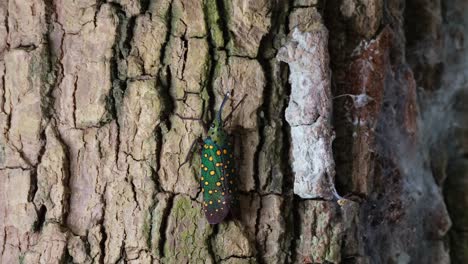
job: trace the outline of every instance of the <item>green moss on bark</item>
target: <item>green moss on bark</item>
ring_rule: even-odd
[[[204,10],[205,16],[210,33],[212,44],[214,46],[217,48],[221,48],[225,45],[223,36],[223,32],[221,28],[220,22],[221,20],[219,12],[219,8],[217,5],[216,0],[206,0],[204,4]]]
[[[168,263],[184,263],[189,261],[192,263],[208,263],[212,260],[208,250],[209,246],[207,242],[209,237],[212,233],[212,228],[205,219],[199,204],[192,201],[188,196],[180,195],[175,198],[172,210],[168,220],[168,227],[167,240],[164,246],[164,255],[165,257],[163,262]]]

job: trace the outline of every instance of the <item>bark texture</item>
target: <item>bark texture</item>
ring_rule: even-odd
[[[29,0],[0,0],[0,237],[0,263],[451,263],[468,263],[468,73],[467,69],[468,1],[464,0],[249,0]],[[240,213],[237,218],[212,227],[203,216],[198,178],[200,159],[195,155],[190,164],[180,167],[194,139],[204,134],[202,124],[182,117],[211,121],[225,93],[232,90],[234,95],[225,112],[229,112],[244,95],[248,95],[226,127],[235,137],[239,176]]]

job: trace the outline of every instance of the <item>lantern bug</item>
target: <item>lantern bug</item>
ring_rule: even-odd
[[[233,147],[231,138],[224,129],[225,123],[231,118],[233,113],[246,97],[246,95],[238,102],[223,122],[222,115],[223,108],[230,97],[231,93],[227,92],[216,115],[209,128],[205,139],[197,138],[192,144],[185,160],[179,167],[180,168],[190,160],[197,142],[201,145],[201,160],[200,177],[199,179],[203,197],[203,210],[207,219],[210,224],[217,224],[224,220],[235,205],[236,175],[237,171],[234,162]],[[179,116],[181,119],[202,120],[196,119],[186,118]]]

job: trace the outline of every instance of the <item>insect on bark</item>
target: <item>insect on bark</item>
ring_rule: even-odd
[[[185,160],[180,166],[181,167],[190,160],[195,146],[198,141],[201,147],[201,164],[199,181],[203,196],[203,210],[207,219],[210,224],[216,224],[222,222],[228,215],[235,205],[236,197],[236,179],[237,172],[234,163],[233,147],[231,138],[224,129],[225,122],[230,119],[233,113],[246,97],[246,95],[239,101],[223,122],[222,117],[222,112],[224,107],[230,96],[230,91],[225,95],[219,110],[215,118],[209,127],[206,138],[203,141],[200,137],[194,141]]]

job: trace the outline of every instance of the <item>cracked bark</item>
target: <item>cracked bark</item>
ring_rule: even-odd
[[[466,39],[468,24],[467,1],[394,0],[350,1],[336,0],[246,1],[206,0],[96,0],[74,1],[56,0],[0,1],[0,228],[0,263],[435,263],[468,263],[467,192],[467,129],[462,125],[467,115]],[[217,226],[209,225],[203,217],[198,179],[199,160],[196,155],[189,164],[178,169],[194,139],[204,134],[200,123],[179,118],[194,117],[210,121],[227,90],[232,90],[234,103],[248,95],[226,127],[235,136],[239,165],[240,214]],[[226,113],[235,105],[228,103]]]

